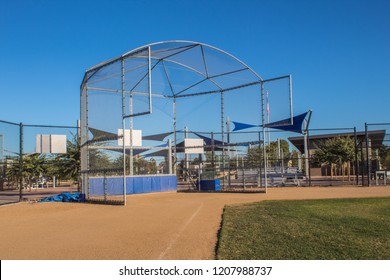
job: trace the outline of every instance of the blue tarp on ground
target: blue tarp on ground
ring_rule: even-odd
[[[126,178],[126,194],[136,194],[156,192],[162,192],[177,191],[177,177],[173,175],[156,175],[150,176],[147,175],[143,176],[135,176]],[[123,177],[96,177],[89,179],[89,187],[90,189],[89,194],[92,196],[104,196],[106,191],[106,195],[114,196],[117,195],[123,195]]]
[[[39,202],[79,202],[81,201],[81,197],[79,192],[75,193],[70,193],[64,192],[66,193],[63,193],[45,198],[40,200]]]

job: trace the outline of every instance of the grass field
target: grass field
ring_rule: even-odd
[[[217,250],[217,259],[242,259],[247,260],[262,259],[285,260],[291,259],[298,260],[326,260],[330,259],[347,260],[375,259],[390,260],[390,198],[360,198],[358,199],[339,199],[288,201],[266,201],[225,207]]]

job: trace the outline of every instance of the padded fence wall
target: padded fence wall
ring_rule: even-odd
[[[139,194],[143,193],[166,192],[170,192],[177,191],[177,177],[173,175],[162,175],[160,176],[138,176],[126,177],[126,194]],[[90,177],[89,180],[90,191],[89,194],[91,196],[102,196],[106,195],[110,196],[121,195],[123,194],[123,177]]]

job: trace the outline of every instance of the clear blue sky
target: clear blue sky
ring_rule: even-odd
[[[289,74],[293,76],[294,111],[298,113],[313,109],[312,127],[357,127],[362,130],[364,123],[390,122],[390,1],[385,0],[289,1],[237,0],[209,1],[117,0],[94,1],[62,0],[0,0],[0,119],[17,122],[59,125],[75,125],[79,115],[79,89],[85,70],[101,62],[118,56],[139,46],[154,42],[174,39],[197,41],[215,46],[229,52],[245,62],[264,78],[269,78]]]

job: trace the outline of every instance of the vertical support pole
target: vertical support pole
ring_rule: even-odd
[[[81,134],[81,121],[79,120],[77,120],[77,130],[76,141],[76,145],[80,152]],[[77,187],[77,191],[81,193],[80,184],[81,179],[80,170],[80,164],[78,168]],[[54,183],[53,181],[53,185],[54,187]]]
[[[224,93],[225,92],[221,91],[221,125],[222,143],[222,175],[223,173],[222,182],[222,186],[225,187],[225,157],[224,136],[224,125],[225,127],[224,120]]]
[[[189,180],[189,163],[188,154],[184,151],[185,153],[184,158],[185,164],[184,162],[185,173],[186,171],[185,181],[188,182]],[[185,139],[188,138],[188,129],[186,126],[184,129],[184,137]]]
[[[0,176],[3,176],[1,177],[5,178],[5,168],[4,163],[5,165],[4,156],[4,135],[2,134],[0,134],[1,140],[1,152],[0,157],[1,155],[1,163],[0,161],[1,167],[1,172]]]
[[[301,153],[299,152],[297,152],[298,167],[298,170],[302,170],[302,164]]]
[[[231,156],[230,151],[230,119],[231,118],[227,117],[226,124],[226,129],[227,133],[228,155],[228,185],[229,189],[231,186],[230,169],[230,160]]]
[[[134,168],[133,149],[133,117],[130,117],[129,121],[129,125],[130,135],[129,134],[130,139],[129,140],[130,144],[129,163],[129,172],[130,176],[133,176],[134,174]],[[129,103],[129,110],[131,116],[133,113],[133,94],[134,93],[130,92]]]
[[[261,134],[259,131],[258,135],[259,147],[259,176],[260,188],[262,188],[262,180],[261,176],[262,172],[261,163]]]
[[[19,191],[19,201],[22,201],[22,197],[23,179],[23,123],[20,123],[20,137],[19,162],[19,186],[20,184]]]
[[[307,129],[307,143],[308,163],[309,179],[309,186],[312,186],[311,180],[311,176],[310,159],[310,136],[309,129]]]
[[[371,186],[370,169],[371,164],[369,156],[369,143],[368,130],[368,126],[366,122],[365,124],[365,133],[366,155],[367,165],[366,163],[367,173],[367,180],[368,186]]]
[[[149,46],[148,49],[148,81],[149,99],[149,109],[150,115],[152,112],[152,76],[151,59],[151,46]]]
[[[267,177],[267,165],[266,152],[265,139],[266,135],[265,126],[264,107],[265,106],[264,101],[265,103],[264,96],[264,82],[261,82],[261,93],[262,111],[261,109],[262,115],[262,123],[263,141],[263,153],[264,169],[265,187],[265,192],[267,193],[268,182]]]
[[[127,191],[126,178],[126,155],[125,136],[125,127],[126,129],[125,122],[125,114],[126,116],[125,107],[125,79],[124,75],[125,71],[124,66],[124,58],[122,58],[121,63],[121,68],[122,74],[121,72],[122,84],[122,119],[123,139],[123,147],[122,145],[123,151],[123,201],[125,206],[126,204],[126,195]]]
[[[290,73],[289,78],[289,83],[290,99],[290,108],[291,120],[291,124],[293,124],[293,112],[292,97],[292,76]]]
[[[360,184],[359,183],[359,176],[358,159],[358,155],[357,138],[357,134],[356,127],[354,127],[354,141],[355,163],[355,169],[356,185]]]
[[[304,120],[304,127],[305,125],[304,134],[304,144],[305,166],[305,175],[308,179],[309,175],[309,166],[308,149],[308,130],[306,129],[307,123],[306,125],[306,120]]]
[[[169,171],[169,175],[172,175],[172,146],[171,139],[168,139],[168,159]]]
[[[174,95],[173,102],[173,120],[174,138],[174,163],[173,170],[174,174],[177,174],[176,166],[177,160],[177,129],[176,124],[177,126],[176,106],[176,99]]]
[[[360,150],[361,154],[360,152],[361,161],[360,159],[361,165],[361,179],[362,185],[363,187],[365,183],[364,178],[364,172],[365,174],[364,167],[364,158],[363,154],[364,156],[363,149],[363,142],[361,142],[360,145]]]
[[[213,174],[213,178],[214,180],[216,176],[215,175],[215,160],[214,162],[215,153],[214,148],[215,150],[214,143],[214,132],[211,132],[211,158],[212,156],[211,161],[211,165]]]
[[[280,170],[282,170],[281,157],[280,144],[280,140],[281,139],[277,138],[277,157],[278,165],[280,168]]]
[[[80,148],[81,158],[81,170],[85,172],[82,176],[82,190],[83,194],[82,199],[84,201],[89,199],[90,190],[89,173],[87,172],[90,168],[89,163],[89,152],[88,137],[88,133],[89,109],[88,111],[89,105],[88,101],[89,99],[88,83],[86,83],[84,88],[85,90],[84,111],[85,116],[84,120],[82,115],[83,109],[82,104],[80,104],[81,110],[80,109],[81,115],[81,141],[82,147]]]
[[[106,204],[107,202],[107,178],[106,173],[104,170],[103,177],[104,175],[103,179],[104,195],[104,200]]]

